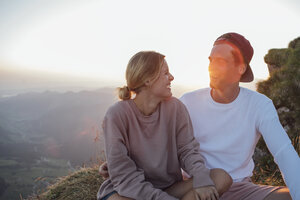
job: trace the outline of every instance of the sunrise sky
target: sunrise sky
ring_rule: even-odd
[[[237,32],[243,34],[251,43],[254,48],[254,55],[251,65],[256,78],[263,79],[268,77],[267,67],[263,60],[264,56],[270,48],[285,48],[291,40],[300,36],[300,1],[294,0],[252,0],[246,1],[230,0],[222,1],[212,0],[208,1],[194,0],[179,1],[175,0],[98,0],[0,0],[0,70],[9,69],[22,74],[33,70],[40,73],[53,73],[61,76],[90,79],[98,81],[105,85],[117,86],[125,84],[124,75],[127,63],[131,56],[140,50],[155,50],[165,55],[171,72],[175,77],[174,84],[189,87],[201,87],[208,86],[208,57],[214,40],[220,35],[227,32]]]

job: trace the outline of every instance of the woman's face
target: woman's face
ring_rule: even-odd
[[[169,71],[168,65],[166,61],[164,60],[160,73],[158,77],[152,84],[150,87],[150,92],[154,95],[162,99],[164,99],[168,98],[172,96],[171,87],[171,81],[173,81],[175,79]]]

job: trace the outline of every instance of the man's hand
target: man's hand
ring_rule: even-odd
[[[107,179],[109,176],[107,162],[104,162],[99,168],[99,174],[105,179]]]
[[[215,187],[216,186],[204,186],[206,187],[202,187],[196,188],[194,189],[194,193],[197,200],[217,200],[219,199],[219,195]]]

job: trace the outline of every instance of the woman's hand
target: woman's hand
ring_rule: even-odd
[[[99,168],[99,174],[105,179],[107,179],[109,176],[107,162],[106,161],[103,163],[102,164]]]
[[[219,199],[219,195],[215,187],[216,186],[204,186],[206,187],[202,187],[196,188],[194,189],[194,193],[197,200],[217,200]]]

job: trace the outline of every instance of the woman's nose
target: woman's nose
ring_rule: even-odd
[[[172,81],[174,80],[174,76],[170,73],[169,74],[169,80]]]

